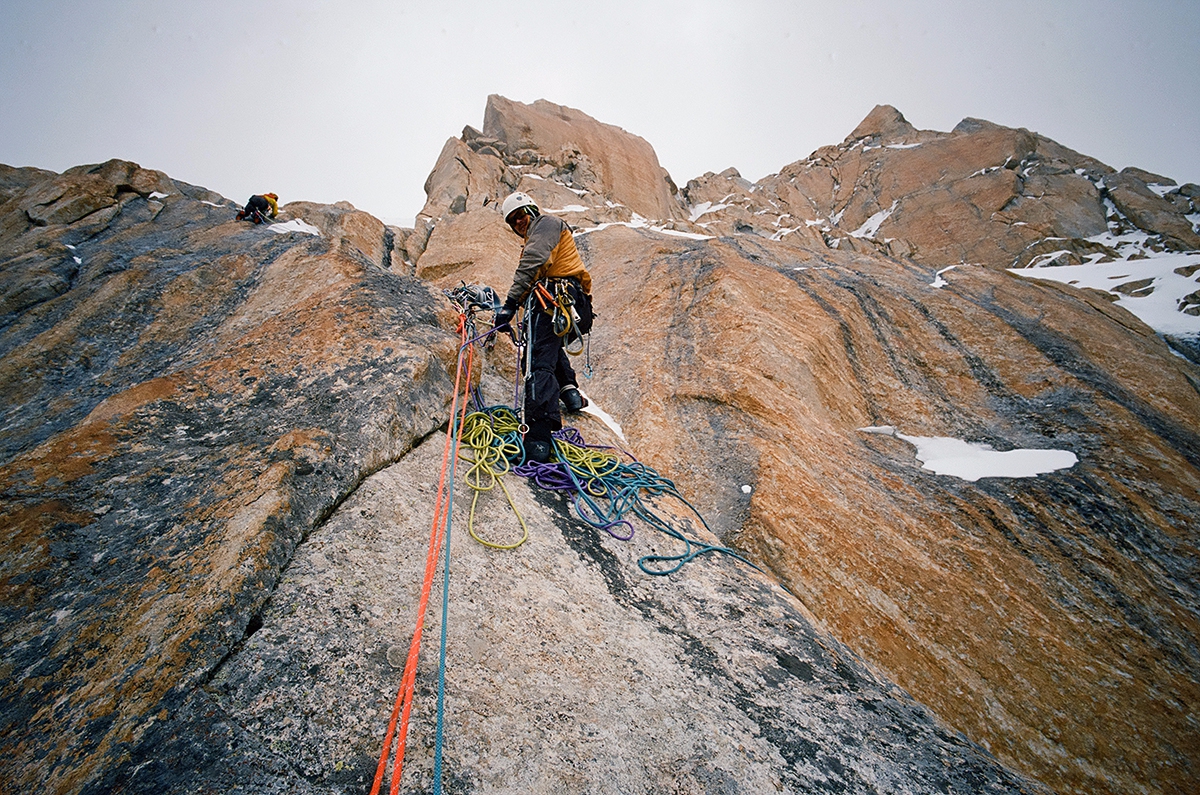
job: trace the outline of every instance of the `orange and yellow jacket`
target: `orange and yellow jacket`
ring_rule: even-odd
[[[579,281],[584,292],[591,295],[591,278],[579,254],[569,224],[554,215],[542,214],[533,219],[527,231],[526,240],[506,303],[512,306],[520,305],[536,282],[544,278],[556,278],[573,277]]]

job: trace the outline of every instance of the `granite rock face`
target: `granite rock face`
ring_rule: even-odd
[[[1092,258],[1116,254],[1090,238],[1133,229],[1158,250],[1193,246],[1184,226],[1156,221],[1151,209],[1190,227],[1191,194],[1155,174],[1114,170],[1034,133],[968,119],[949,134],[915,130],[896,110],[882,105],[845,140],[752,185],[733,169],[692,179],[680,193],[688,216],[641,222],[583,206],[565,211],[592,270],[598,323],[596,377],[585,389],[619,419],[635,450],[693,494],[724,541],[754,552],[842,640],[998,758],[1062,792],[1168,792],[1187,785],[1200,763],[1200,739],[1185,706],[1197,694],[1196,533],[1200,496],[1197,372],[1147,327],[1099,293],[1024,281],[999,270],[1065,251]],[[858,430],[882,424],[919,436],[961,438],[1002,450],[1065,448],[1080,456],[1076,467],[1034,479],[958,480],[923,470],[906,442]],[[495,219],[456,217],[446,239],[475,242],[416,266],[443,287],[465,280],[507,287],[517,242]]]
[[[981,267],[955,269],[938,289],[931,269],[850,253],[800,259],[785,245],[728,238],[715,242],[674,242],[633,230],[607,230],[586,236],[599,306],[612,308],[596,337],[597,374],[588,391],[619,419],[634,448],[696,497],[726,542],[755,552],[833,632],[942,717],[1003,759],[1062,792],[1126,791],[1136,785],[1167,793],[1193,773],[1199,748],[1186,704],[1196,694],[1196,519],[1200,514],[1200,445],[1196,369],[1103,300],[1030,283]],[[986,478],[974,483],[925,471],[904,442],[858,430],[885,424],[916,436],[963,438],[999,449],[1067,449],[1081,458],[1070,470],[1028,479]]]
[[[539,168],[550,168],[552,176],[574,191],[598,194],[647,218],[671,218],[679,213],[669,177],[659,164],[652,146],[643,139],[614,126],[598,122],[580,111],[543,100],[527,105],[493,94],[488,98],[483,133],[503,143],[504,157],[526,167],[529,173],[539,174]]]
[[[287,204],[275,228],[237,224],[225,198],[119,160],[64,172],[0,168],[0,435],[3,781],[48,792],[362,793],[369,788],[412,631],[443,446],[427,436],[445,423],[454,364],[456,317],[438,291],[467,281],[506,290],[521,246],[495,208],[516,187],[571,223],[593,276],[597,320],[585,393],[622,425],[625,441],[594,416],[577,417],[586,439],[625,447],[679,485],[716,534],[673,512],[687,532],[745,556],[705,555],[666,579],[643,574],[635,561],[678,544],[641,523],[629,543],[587,527],[563,499],[505,477],[531,539],[507,553],[479,546],[465,529],[507,540],[520,526],[498,490],[473,499],[460,477],[450,547],[444,782],[447,792],[943,792],[1174,793],[1198,778],[1200,736],[1189,709],[1199,698],[1200,373],[1141,322],[1098,292],[1021,279],[1003,269],[1056,257],[1110,257],[1104,235],[1133,229],[1147,249],[1191,249],[1198,190],[1134,168],[1119,172],[1038,135],[968,118],[950,133],[915,130],[894,107],[878,106],[848,138],[753,184],[733,169],[698,176],[677,192],[645,141],[565,107],[490,98],[484,125],[446,143],[425,187],[429,198],[413,229],[390,228],[348,205]],[[961,480],[924,469],[906,440],[861,430],[880,425],[910,437],[954,437],[1004,450],[1059,448],[1078,455],[1075,466],[1035,477]],[[425,791],[432,785],[439,609],[428,613],[402,790]],[[516,356],[504,338],[475,365],[489,403],[511,400]]]
[[[807,245],[816,229],[829,248],[907,257],[929,265],[981,264],[991,267],[1025,267],[1045,255],[1116,255],[1092,237],[1139,228],[1151,237],[1147,244],[1159,250],[1200,250],[1200,237],[1188,215],[1194,211],[1188,197],[1179,189],[1161,196],[1147,185],[1173,186],[1175,182],[1138,169],[1115,170],[1029,130],[1008,128],[977,119],[965,119],[950,133],[915,130],[894,107],[880,105],[839,145],[823,147],[752,186],[732,184],[720,199],[690,182],[683,193],[699,232],[722,235],[735,231]]]
[[[4,529],[0,566],[3,612],[3,779],[15,788],[48,792],[96,790],[164,716],[170,715],[241,638],[301,540],[361,481],[443,422],[447,356],[453,356],[453,339],[443,330],[445,305],[422,283],[388,272],[362,237],[283,233],[233,220],[236,207],[212,193],[115,161],[58,175],[35,175],[2,206],[5,295],[39,273],[44,290],[21,289],[0,323],[0,399],[4,420],[0,438],[0,523]],[[383,225],[347,206],[305,215],[328,229]]]
[[[469,538],[470,494],[458,494],[451,535],[452,566],[446,670],[445,782],[448,792],[734,793],[791,792],[1038,792],[1040,788],[995,764],[986,753],[933,721],[930,714],[817,629],[814,619],[773,578],[729,559],[700,560],[677,578],[648,577],[637,570],[636,559],[665,547],[663,537],[642,527],[631,542],[618,541],[577,521],[566,502],[513,477],[514,504],[529,523],[529,541],[510,553],[497,553]],[[230,781],[225,762],[246,770],[259,751],[246,744],[217,764],[196,769],[193,780],[223,792],[235,783],[246,791],[367,791],[378,763],[382,732],[408,647],[405,621],[418,598],[441,440],[431,440],[401,462],[371,477],[298,554],[263,616],[263,626],[204,689],[216,708],[293,760],[304,788],[285,790],[271,773]],[[431,791],[441,610],[429,619],[405,764],[404,791]],[[485,496],[475,532],[507,542],[520,536],[518,522],[499,492]],[[147,772],[128,791],[159,792],[162,781]]]

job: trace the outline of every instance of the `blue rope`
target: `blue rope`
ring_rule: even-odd
[[[655,497],[666,496],[678,499],[693,513],[708,532],[713,533],[703,516],[678,490],[673,481],[660,475],[650,467],[634,459],[629,463],[617,461],[612,470],[594,477],[570,463],[560,463],[574,485],[576,511],[582,520],[622,540],[632,539],[633,527],[625,516],[631,512],[652,527],[684,544],[684,551],[676,555],[647,555],[638,559],[638,567],[647,575],[664,576],[677,572],[689,562],[704,554],[719,553],[735,558],[760,571],[757,566],[730,548],[706,543],[686,536],[650,508],[643,496]],[[567,443],[583,445],[582,436],[574,429],[567,429],[558,435],[577,438]],[[609,529],[617,524],[629,526],[629,535],[623,538]],[[600,509],[593,496],[608,497],[610,507],[607,511]],[[581,500],[598,518],[589,518],[580,507]],[[665,569],[652,564],[675,564]],[[580,481],[579,474],[589,478],[586,484]],[[556,442],[561,457],[566,462],[566,457]]]
[[[438,674],[438,683],[433,790],[434,795],[441,795],[443,762],[445,710],[445,688],[448,634],[448,616],[450,585],[451,541],[454,486],[457,460],[457,447],[461,427],[456,416],[452,417],[451,445],[454,452],[451,463],[446,513],[446,532],[443,540],[444,548],[442,610]],[[460,348],[459,355],[461,363],[462,352],[470,342]]]

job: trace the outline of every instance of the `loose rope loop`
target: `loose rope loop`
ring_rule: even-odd
[[[587,444],[577,429],[568,428],[554,434],[554,448],[557,461],[545,464],[528,462],[514,469],[514,473],[529,478],[542,489],[573,491],[576,513],[585,522],[608,533],[617,540],[632,540],[634,529],[630,514],[684,545],[683,551],[674,555],[646,555],[638,560],[638,566],[646,574],[661,576],[672,574],[699,556],[714,553],[727,555],[758,569],[755,565],[733,550],[688,537],[652,508],[651,502],[659,498],[674,498],[686,506],[708,532],[713,533],[698,510],[682,496],[673,482],[627,453],[614,448]]]
[[[510,460],[523,458],[524,453],[520,438],[519,423],[515,414],[507,406],[498,406],[470,413],[463,419],[463,439],[470,451],[472,457],[464,459],[471,463],[463,478],[474,491],[469,518],[469,534],[478,542],[493,549],[510,550],[521,546],[529,537],[528,527],[502,478],[511,468]],[[523,531],[521,538],[513,543],[504,543],[483,538],[475,530],[476,507],[481,494],[492,489],[499,484]]]

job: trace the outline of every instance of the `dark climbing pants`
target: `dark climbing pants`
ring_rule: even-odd
[[[253,210],[261,214],[265,215],[269,209],[269,203],[265,197],[258,195],[254,195],[248,201],[243,211],[249,216]]]
[[[564,349],[564,340],[555,335],[551,315],[539,309],[534,309],[530,339],[532,349],[530,370],[525,381],[525,420],[529,427],[525,443],[539,440],[550,442],[552,432],[562,429],[561,413],[559,401],[561,389],[567,385],[578,386],[577,378]],[[580,291],[572,285],[573,292]]]

